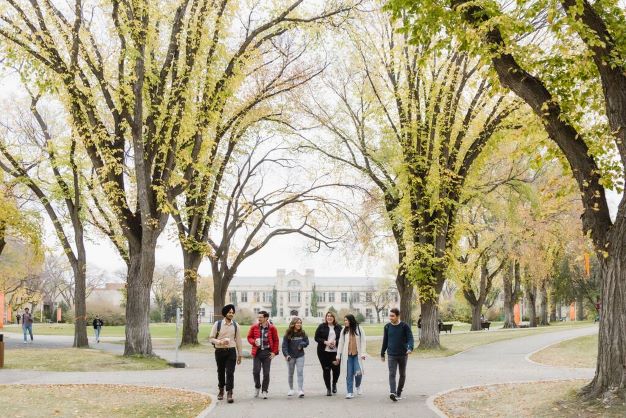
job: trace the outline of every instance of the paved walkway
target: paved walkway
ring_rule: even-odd
[[[327,417],[330,411],[340,408],[342,417],[377,417],[406,416],[432,417],[437,415],[425,404],[428,397],[442,391],[458,387],[514,381],[528,381],[558,379],[589,378],[593,377],[593,369],[558,368],[534,364],[524,359],[529,353],[562,340],[597,333],[597,326],[545,333],[480,346],[451,357],[432,359],[410,359],[407,371],[407,382],[404,393],[405,399],[393,404],[388,398],[388,385],[386,364],[375,358],[366,359],[363,383],[364,395],[351,400],[345,400],[345,380],[341,375],[338,386],[338,394],[331,399],[326,396],[321,370],[313,346],[307,350],[305,365],[305,395],[303,399],[287,397],[286,362],[279,357],[274,361],[271,374],[270,399],[253,399],[252,361],[246,358],[237,368],[235,376],[235,404],[219,402],[211,415],[223,417],[257,417],[280,416],[282,410],[303,417]],[[139,372],[102,371],[86,372],[43,372],[6,369],[0,371],[0,383],[116,383],[172,387],[217,393],[217,382],[213,357],[203,352],[179,352],[179,359],[187,363],[189,368]],[[36,343],[24,347],[71,347],[72,337],[35,335]],[[121,354],[123,345],[106,342],[106,338],[96,347]],[[5,334],[8,350],[21,345],[21,336],[17,334]],[[155,349],[156,354],[169,360],[174,360],[174,350]]]

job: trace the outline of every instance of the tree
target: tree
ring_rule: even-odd
[[[318,141],[309,140],[310,146],[329,158],[352,167],[376,185],[398,248],[399,268],[398,292],[416,285],[419,293],[422,316],[421,348],[439,348],[439,340],[437,302],[444,283],[461,195],[469,173],[486,144],[501,133],[519,127],[509,119],[518,106],[515,100],[494,90],[486,76],[483,64],[471,58],[453,43],[441,48],[443,38],[412,44],[405,34],[398,32],[402,22],[394,22],[389,14],[382,13],[367,13],[368,18],[356,21],[348,35],[351,56],[357,57],[348,63],[341,62],[325,96],[336,97],[336,106],[323,102],[309,106],[312,119],[336,139],[332,149],[321,148]],[[404,305],[402,311],[410,312]]]
[[[371,301],[368,302],[373,308],[376,313],[377,319],[377,323],[381,323],[380,313],[386,310],[389,306],[392,299],[391,293],[394,288],[393,282],[389,280],[385,279],[381,279],[378,283],[376,287],[370,290],[371,294]],[[402,312],[402,316],[406,323],[404,312]]]
[[[318,313],[318,295],[316,291],[316,287],[314,283],[313,285],[311,294],[310,313],[312,317],[317,317]]]
[[[271,310],[271,315],[272,317],[276,317],[278,313],[277,306],[277,291],[276,287],[273,287],[272,291]]]
[[[0,140],[0,169],[30,190],[43,207],[53,225],[57,237],[72,269],[74,282],[74,297],[72,301],[75,312],[74,347],[88,347],[86,308],[86,270],[85,227],[83,221],[83,202],[81,180],[82,167],[78,161],[77,139],[73,132],[68,133],[70,138],[58,139],[50,128],[44,116],[37,107],[42,96],[27,89],[30,96],[30,114],[19,114],[15,122],[16,126],[8,129],[14,134],[10,145],[9,138]],[[16,151],[21,148],[30,150],[31,155],[19,155]],[[53,185],[48,186],[48,177],[54,179]],[[71,225],[70,231],[66,231],[66,224]],[[38,176],[46,173],[44,180]],[[63,216],[66,212],[69,223]],[[11,144],[17,149],[12,151]]]
[[[4,181],[4,173],[0,170],[0,256],[1,256],[7,244],[7,240],[11,238],[20,240],[30,244],[33,248],[38,250],[41,246],[41,230],[38,226],[40,223],[37,213],[24,207],[24,204],[20,205],[15,189],[15,185]]]
[[[90,14],[87,9],[92,5],[76,0],[70,8],[58,1],[35,2],[15,0],[1,10],[0,34],[5,51],[28,60],[43,84],[64,103],[75,133],[88,155],[95,174],[94,187],[106,197],[100,215],[104,217],[111,233],[124,238],[123,250],[128,259],[125,355],[152,355],[152,348],[148,325],[151,287],[157,241],[167,224],[176,197],[194,184],[194,175],[199,167],[213,168],[210,156],[220,119],[237,87],[254,68],[245,67],[260,45],[278,41],[281,35],[295,26],[313,21],[302,9],[303,0],[297,0],[264,8],[248,14],[248,29],[240,40],[229,38],[229,28],[237,24],[239,3],[180,0],[176,2],[121,1],[113,0],[110,7],[93,7]],[[330,17],[346,12],[350,8],[340,3],[336,8],[314,15]]]
[[[175,309],[180,305],[179,301],[182,295],[181,288],[182,287],[181,270],[171,265],[165,266],[157,266],[154,273],[152,287],[152,292],[155,303],[161,314],[161,317],[164,322],[168,322],[171,318],[171,313],[173,308],[175,316]],[[168,311],[168,305],[170,309]]]
[[[319,251],[322,246],[330,248],[349,232],[350,228],[336,230],[334,226],[343,218],[350,222],[351,213],[340,200],[324,196],[324,192],[329,194],[347,190],[358,191],[356,187],[347,187],[340,183],[324,183],[325,175],[319,172],[309,184],[298,184],[300,180],[307,178],[306,169],[285,155],[286,149],[277,145],[273,139],[258,138],[236,163],[233,175],[226,178],[225,191],[219,198],[220,217],[214,225],[216,231],[206,239],[211,248],[209,257],[214,285],[214,296],[215,316],[220,318],[229,285],[239,267],[246,259],[260,251],[277,236],[299,235],[307,239],[310,244],[309,251]],[[284,181],[271,184],[265,180],[271,176]],[[281,170],[288,170],[288,175],[280,174]]]

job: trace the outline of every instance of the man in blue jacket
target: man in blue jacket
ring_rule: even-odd
[[[414,348],[414,341],[412,333],[409,325],[400,320],[400,311],[396,308],[392,308],[389,313],[390,322],[384,326],[383,344],[381,350],[381,360],[385,362],[385,352],[387,353],[389,374],[390,395],[390,399],[395,402],[400,399],[405,382],[408,356]],[[396,389],[396,372],[399,368],[399,378]]]

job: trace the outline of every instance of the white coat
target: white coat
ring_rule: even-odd
[[[349,332],[344,334],[345,327],[343,327],[340,336],[339,342],[337,348],[337,353],[340,358],[340,369],[342,373],[347,373],[347,364],[349,340]],[[357,331],[356,340],[359,364],[362,374],[364,374],[364,364],[362,357],[367,355],[366,348],[366,337],[363,329],[359,326],[357,326]]]

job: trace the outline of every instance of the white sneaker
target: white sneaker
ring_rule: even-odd
[[[352,393],[347,393],[345,397],[347,399],[352,399],[354,397]]]
[[[303,398],[304,396],[304,392],[301,390],[300,389],[298,396],[300,397],[298,398]]]
[[[255,388],[254,397],[254,398],[258,398],[259,397],[260,389],[261,388]]]
[[[264,399],[268,399],[268,393],[267,391],[263,391],[262,394],[262,398]]]
[[[360,386],[356,388],[357,390],[357,395],[362,395],[363,393],[363,392]]]
[[[23,344],[27,344],[28,343],[25,339],[25,341],[23,341]]]
[[[287,396],[293,396],[295,393],[296,392],[292,389],[290,389],[287,394]]]

